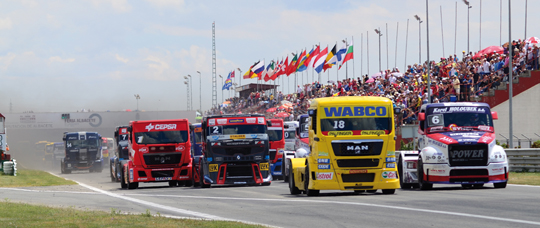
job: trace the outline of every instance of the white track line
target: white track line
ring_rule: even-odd
[[[274,199],[252,198],[245,198],[223,197],[195,196],[167,195],[136,194],[125,194],[127,195],[136,196],[159,197],[184,198],[210,199],[215,200],[233,200],[256,201],[264,201],[287,202],[293,202],[314,203],[331,204],[352,205],[373,207],[386,208],[390,209],[411,211],[420,212],[424,212],[437,214],[450,215],[483,219],[490,220],[519,223],[524,224],[540,225],[540,222],[516,219],[504,218],[464,213],[427,209],[411,208],[398,206],[384,205],[366,203],[350,202],[327,201],[321,200],[306,200],[284,199]]]

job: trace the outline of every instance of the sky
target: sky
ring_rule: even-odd
[[[216,74],[226,77],[230,71],[240,68],[244,73],[255,61],[281,60],[305,49],[311,50],[315,44],[331,48],[337,44],[339,48],[343,39],[354,44],[354,60],[338,71],[335,67],[320,75],[322,82],[367,74],[375,74],[379,69],[379,40],[373,29],[380,28],[381,69],[397,67],[401,70],[407,65],[427,60],[427,26],[429,22],[429,57],[433,60],[456,53],[460,57],[462,51],[467,51],[467,41],[472,52],[509,41],[508,0],[502,0],[502,15],[499,0],[470,0],[469,23],[467,23],[467,6],[461,1],[429,0],[429,20],[426,20],[426,1],[420,0],[300,0],[252,1],[244,0],[226,1],[218,0],[196,1],[172,0],[80,0],[76,1],[54,0],[3,0],[0,4],[0,112],[75,112],[82,109],[97,111],[123,111],[127,109],[152,111],[187,110],[187,88],[184,77],[191,75],[193,109],[210,109],[212,102],[212,24],[215,22]],[[512,39],[523,39],[525,35],[525,0],[512,0]],[[540,15],[533,11],[540,9],[540,1],[528,1],[526,37],[540,36]],[[284,93],[294,92],[295,74],[276,81]],[[320,77],[309,70],[296,76],[297,84],[310,83]],[[226,90],[221,94],[222,79],[217,76],[217,103],[234,94]],[[257,80],[240,80],[238,71],[233,82],[238,84],[257,83]],[[419,24],[413,15],[418,15],[422,20],[419,39]],[[457,26],[454,21],[457,3]],[[469,24],[469,40],[467,34]]]

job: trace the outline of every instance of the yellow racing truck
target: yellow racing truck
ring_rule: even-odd
[[[309,140],[310,152],[303,158],[292,158],[288,165],[293,174],[289,176],[289,185],[290,193],[294,195],[303,192],[309,196],[317,196],[321,190],[353,190],[358,193],[367,192],[374,193],[380,188],[383,194],[393,194],[400,187],[396,168],[395,147],[394,112],[392,102],[389,98],[348,96],[349,97],[331,97],[314,99],[308,109],[309,121]]]

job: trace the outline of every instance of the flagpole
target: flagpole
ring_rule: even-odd
[[[348,61],[346,64],[346,79],[348,79]],[[347,39],[346,37],[345,42],[347,50],[348,53],[348,44]]]
[[[389,64],[388,49],[388,39],[389,35],[388,30],[388,23],[386,23],[386,50],[387,54],[386,52],[387,56],[387,71],[389,68]],[[353,48],[354,50],[354,47]],[[354,62],[354,59],[353,60]]]
[[[361,75],[363,75],[363,33],[361,33],[361,51],[360,55],[361,54],[360,58],[361,64]]]
[[[355,74],[355,64],[354,63],[355,59],[353,56],[353,78],[352,76],[353,80],[356,75]],[[352,40],[351,40],[353,44],[353,52],[351,53],[354,53],[354,36],[352,36]]]
[[[396,33],[396,39],[395,52],[394,56],[395,54],[395,61],[394,68],[398,67],[397,66],[397,54],[398,38],[399,26],[399,22],[397,22]]]
[[[406,36],[406,38],[405,53],[404,72],[408,69],[406,68],[407,66],[406,60],[407,58],[407,54],[408,38],[408,33],[409,23],[409,19],[407,19],[407,23]]]
[[[366,58],[367,56],[367,64],[368,76],[370,73],[369,66],[370,68],[369,62],[369,58],[370,60],[369,55],[369,31],[367,31],[366,34],[366,41],[367,53]]]

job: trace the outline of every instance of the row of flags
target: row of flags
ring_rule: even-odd
[[[295,53],[290,63],[288,55],[285,60],[277,61],[271,60],[269,64],[265,66],[264,60],[254,63],[243,76],[243,79],[254,79],[263,80],[266,82],[270,80],[276,80],[279,76],[284,75],[288,76],[291,74],[304,71],[308,69],[314,69],[318,74],[337,65],[339,70],[348,61],[354,58],[353,51],[353,42],[346,44],[339,49],[337,48],[337,44],[330,50],[328,50],[328,46],[322,50],[320,50],[320,46],[318,45],[310,51],[305,50],[301,51],[299,55]],[[222,90],[229,90],[232,85],[232,81],[231,78],[235,78],[233,70],[229,74],[223,86]]]

